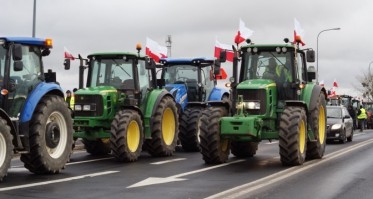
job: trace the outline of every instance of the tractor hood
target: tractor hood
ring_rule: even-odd
[[[273,87],[276,86],[275,82],[271,80],[263,79],[251,79],[253,80],[248,80],[244,81],[239,84],[238,83],[237,89],[265,89],[269,87]]]
[[[172,93],[180,89],[184,89],[185,91],[186,87],[185,84],[166,84],[165,87],[165,89],[171,93]]]
[[[89,94],[90,95],[94,94],[101,95],[105,95],[109,93],[117,92],[117,89],[115,87],[111,86],[99,86],[97,87],[92,87],[80,89],[74,93],[76,94],[74,95],[85,95]]]

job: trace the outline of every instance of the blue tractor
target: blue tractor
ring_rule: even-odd
[[[64,96],[63,91],[56,81],[56,73],[49,70],[45,74],[42,61],[42,57],[50,54],[50,48],[52,48],[52,40],[48,39],[12,37],[0,37],[0,87],[1,91],[0,100],[0,181],[6,175],[14,152],[18,152],[22,155],[20,158],[26,168],[30,171],[37,174],[50,174],[59,173],[66,165],[72,152],[73,140],[72,133],[73,135],[71,112],[64,100]]]
[[[181,115],[179,125],[179,141],[184,151],[192,152],[196,152],[200,151],[199,140],[199,119],[203,110],[207,105],[207,101],[223,101],[229,99],[229,90],[224,88],[217,87],[217,79],[222,79],[222,75],[220,75],[220,66],[221,62],[225,62],[225,56],[219,59],[209,58],[164,58],[160,59],[160,64],[162,69],[161,80],[164,81],[165,87],[175,98],[179,110]]]

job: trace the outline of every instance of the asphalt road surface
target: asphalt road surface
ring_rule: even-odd
[[[0,183],[0,199],[41,198],[67,199],[94,198],[116,199],[123,198],[160,199],[211,198],[250,198],[281,199],[291,198],[308,199],[348,199],[352,198],[365,199],[373,199],[373,130],[367,130],[362,133],[355,131],[354,140],[345,144],[333,143],[327,144],[326,153],[323,159],[310,161],[301,166],[293,167],[286,167],[282,166],[279,158],[277,141],[270,142],[262,141],[255,157],[244,159],[237,159],[232,156],[226,164],[209,166],[204,164],[200,153],[176,152],[174,156],[165,158],[154,158],[144,152],[136,163],[118,163],[111,156],[97,157],[91,156],[84,151],[76,151],[72,156],[71,161],[63,172],[57,175],[34,175],[24,168],[19,158],[15,157],[6,179]]]

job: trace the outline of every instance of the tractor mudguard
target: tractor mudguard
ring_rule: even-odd
[[[308,109],[308,111],[312,110],[315,108],[316,104],[317,101],[320,93],[323,92],[325,97],[327,96],[326,93],[325,88],[322,87],[318,85],[311,84],[307,84],[305,88],[304,89],[302,98],[304,102],[306,102]]]
[[[208,99],[208,101],[221,101],[224,94],[225,95],[229,96],[229,91],[226,89],[222,88],[214,87]]]
[[[50,83],[40,82],[36,87],[30,94],[26,100],[25,104],[22,111],[21,110],[20,122],[22,123],[29,122],[37,105],[41,99],[43,97],[47,94],[50,93],[54,93],[52,94],[57,95],[63,98],[64,96],[63,92],[60,86],[54,83]]]
[[[170,93],[165,90],[160,90],[156,89],[158,90],[153,90],[148,94],[148,98],[147,100],[145,109],[144,114],[144,126],[145,138],[151,138],[151,125],[150,127],[152,117],[154,114],[156,109],[154,107],[158,105],[163,97],[168,95],[174,99],[174,98]]]

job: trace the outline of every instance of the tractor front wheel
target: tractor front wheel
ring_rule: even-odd
[[[147,152],[153,156],[158,157],[171,156],[175,150],[178,136],[178,126],[179,128],[178,119],[178,113],[176,104],[172,97],[168,96],[164,96],[161,100],[156,107],[155,113],[152,117],[151,124],[151,139],[147,139],[145,142],[145,148]]]
[[[58,173],[64,168],[69,159],[72,152],[73,140],[72,132],[73,133],[71,114],[63,98],[58,96],[44,96],[37,106],[30,122],[29,136],[30,152],[26,154],[21,154],[21,161],[23,161],[26,168],[30,171],[37,174]]]
[[[206,164],[218,164],[226,162],[228,158],[230,151],[230,144],[229,140],[221,138],[220,133],[220,118],[227,115],[227,110],[222,107],[209,107],[202,112],[200,130],[200,141],[201,153]]]
[[[120,110],[116,115],[111,125],[111,139],[110,137],[111,148],[114,156],[118,161],[125,162],[133,162],[137,160],[140,155],[144,138],[142,119],[138,112],[133,110]]]
[[[2,181],[3,177],[5,177],[10,166],[11,161],[13,154],[13,146],[12,142],[13,138],[10,132],[10,128],[7,124],[5,120],[1,119],[0,120],[0,181]]]
[[[285,107],[280,119],[279,139],[280,157],[282,164],[286,166],[290,166],[301,165],[304,163],[305,159],[307,144],[307,123],[305,111],[302,107]]]
[[[317,100],[316,105],[313,110],[311,110],[310,118],[309,119],[313,121],[309,121],[311,125],[311,127],[315,135],[316,140],[314,141],[309,141],[307,144],[307,151],[306,158],[309,159],[321,159],[323,156],[325,151],[326,141],[326,104],[325,97],[323,93],[320,93],[320,94]]]
[[[201,108],[203,107],[193,107],[185,109],[181,117],[180,124],[180,128],[179,137],[183,150],[189,152],[196,152],[200,151],[200,141],[199,136],[200,132],[199,127],[201,114],[203,109]]]

